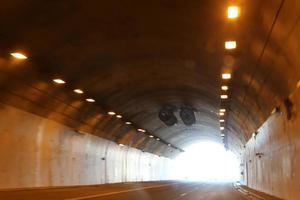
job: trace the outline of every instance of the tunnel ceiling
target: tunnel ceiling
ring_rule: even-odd
[[[288,1],[270,0],[265,1],[257,0],[245,1],[196,0],[182,1],[178,0],[140,1],[136,0],[122,1],[20,1],[10,0],[0,2],[1,86],[2,90],[1,101],[36,114],[61,122],[83,133],[87,132],[123,144],[161,155],[173,156],[190,144],[201,139],[210,139],[221,142],[219,116],[219,109],[224,107],[227,111],[225,117],[224,144],[237,152],[269,115],[271,111],[281,99],[286,97],[296,84],[299,74],[297,67],[297,46],[292,41],[299,36],[299,30],[295,29],[298,13],[288,13],[288,6],[299,6]],[[159,110],[166,105],[174,106],[178,122],[175,126],[166,126],[158,117]],[[196,122],[193,126],[185,126],[178,114],[178,110],[187,105],[195,108]],[[242,12],[238,19],[231,21],[226,18],[226,9],[231,4],[238,5]],[[225,40],[237,40],[237,49],[229,52],[224,49]],[[220,101],[221,84],[229,85],[228,100]],[[9,54],[16,51],[25,53],[29,59],[22,61],[15,60]],[[222,83],[221,73],[232,73],[232,79]],[[55,78],[61,78],[67,82],[63,85],[56,85],[51,80]],[[109,110],[123,116],[122,120],[107,114]],[[72,92],[76,87],[84,90],[85,94],[79,95]],[[147,133],[137,133],[136,128],[146,129]],[[95,103],[86,102],[85,98],[95,98]],[[149,134],[159,137],[160,141],[150,138]],[[133,125],[126,125],[124,121],[131,121]]]

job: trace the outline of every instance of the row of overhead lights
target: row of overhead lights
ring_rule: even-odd
[[[116,112],[113,111],[109,111],[106,113],[110,116],[114,116],[119,119],[122,119],[123,118],[122,115],[116,113]],[[66,82],[64,80],[60,79],[53,79],[54,82],[58,84],[65,84]],[[141,128],[137,128],[137,131],[141,133],[146,133],[147,135],[147,131],[146,130]],[[81,94],[85,93],[80,89],[74,89],[73,91],[76,93]],[[87,98],[86,101],[88,102],[92,102],[90,103],[96,102],[95,100],[91,98]],[[132,125],[132,122],[129,121],[125,121],[125,124],[128,125]],[[148,134],[149,139],[150,138],[154,138],[154,136],[150,134]],[[155,137],[155,140],[160,141],[161,139],[157,137]],[[119,146],[125,146],[124,144],[120,143]],[[167,144],[169,147],[173,145],[170,144]]]
[[[164,142],[158,137],[156,137],[148,133],[147,132],[146,130],[141,128],[137,128],[137,130],[139,133],[143,133],[147,134],[149,138],[152,138],[156,140],[156,141],[160,141],[165,144],[169,147],[171,147],[175,149],[181,150],[174,146],[169,143]],[[21,60],[25,60],[28,58],[25,54],[18,52],[14,52],[9,54],[16,59]],[[66,81],[62,79],[58,78],[56,78],[52,80],[55,84],[59,84],[60,85],[66,84]],[[115,116],[116,118],[121,119],[123,118],[122,115],[115,113],[117,112],[112,111],[108,111],[107,114],[111,116]],[[82,89],[78,88],[77,88],[72,91],[78,94],[84,94],[84,92]],[[93,98],[86,98],[85,100],[90,103],[93,103],[97,101]],[[128,125],[132,125],[132,122],[128,121],[125,121],[125,124]],[[123,144],[119,144],[119,146],[126,146]]]
[[[229,91],[228,81],[232,78],[231,73],[223,73],[222,76],[221,95],[220,93],[221,102],[226,101],[229,97],[228,93]],[[240,10],[238,6],[229,6],[227,9],[227,18],[230,20],[234,20],[239,17],[240,14]],[[223,132],[225,129],[225,121],[226,109],[223,107],[221,107],[219,111],[219,121],[220,125],[221,137],[224,138],[225,136],[224,132]],[[229,41],[225,41],[225,50],[230,51],[231,51],[237,48],[237,42],[233,40]],[[224,104],[222,102],[220,106],[224,106]]]

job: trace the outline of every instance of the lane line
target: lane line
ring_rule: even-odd
[[[134,189],[131,189],[119,191],[106,193],[102,194],[98,194],[86,196],[70,198],[64,200],[79,200],[93,198],[107,196],[118,194],[132,192],[142,190],[157,188],[170,186],[173,185],[180,184],[178,183],[173,183],[171,184],[167,184],[152,186],[143,187]]]
[[[190,193],[194,192],[195,191],[201,189],[198,187],[196,187],[191,190],[185,193],[183,193],[178,197],[172,200],[178,200],[182,198],[183,197],[184,197]]]
[[[241,195],[243,197],[248,200],[264,200],[266,199],[258,195],[246,190],[241,188],[238,184],[234,183],[233,186],[234,191],[235,191]]]
[[[181,197],[186,195],[188,193],[184,193],[180,195]]]

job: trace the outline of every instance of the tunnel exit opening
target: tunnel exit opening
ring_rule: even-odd
[[[182,180],[194,181],[217,182],[232,182],[240,180],[240,161],[238,157],[232,152],[227,150],[220,144],[215,142],[209,141],[203,141],[192,145],[187,148],[185,152],[176,157],[174,161],[174,167],[172,171],[172,174],[175,179]]]

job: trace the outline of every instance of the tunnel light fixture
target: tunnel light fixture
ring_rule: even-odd
[[[124,123],[128,125],[129,125],[133,124],[132,123],[128,121],[126,122]]]
[[[219,114],[220,116],[224,116],[226,114],[224,112],[220,112]]]
[[[160,138],[156,138],[157,141],[160,141]]]
[[[136,129],[140,132],[141,132],[145,133],[146,131],[146,130],[139,128],[140,129]]]
[[[222,87],[221,85],[221,90],[226,91],[228,90],[228,86],[223,85]]]
[[[171,145],[172,144],[168,144],[169,148]]]
[[[124,147],[125,145],[120,143],[119,146]]]
[[[83,90],[79,89],[74,89],[73,91],[78,94],[83,94],[84,93]]]
[[[231,74],[229,73],[223,73],[222,75],[222,79],[227,80],[227,79],[231,79]],[[227,89],[228,91],[228,86]]]
[[[86,101],[91,103],[95,102],[95,100],[91,98],[87,98]]]
[[[253,133],[252,136],[253,137],[255,138],[257,136],[258,132],[257,131]]]
[[[225,44],[225,49],[229,50],[236,49],[237,45],[236,41],[226,41]]]
[[[228,95],[221,95],[221,97],[220,95],[221,99],[227,99],[228,97]]]
[[[221,137],[225,137],[225,133],[224,135],[222,132]]]
[[[221,125],[220,130],[224,130],[224,126],[223,128]]]
[[[218,120],[221,122],[225,122],[225,120],[223,119]]]
[[[123,117],[120,115],[116,115],[117,118],[121,119]]]
[[[227,10],[227,15],[228,19],[234,19],[238,17],[239,17],[240,10],[238,6],[229,6]]]
[[[64,80],[60,79],[53,79],[53,83],[54,82],[58,84],[65,84],[66,82]]]
[[[14,53],[10,53],[10,55],[17,59],[22,60],[27,59],[27,56],[21,53],[17,52],[12,52]]]
[[[114,116],[112,115],[116,115],[116,113],[112,111],[109,111],[108,114],[109,115]]]
[[[151,138],[155,137],[153,135],[149,135],[150,139]]]
[[[226,112],[226,109],[220,109],[220,112]]]

